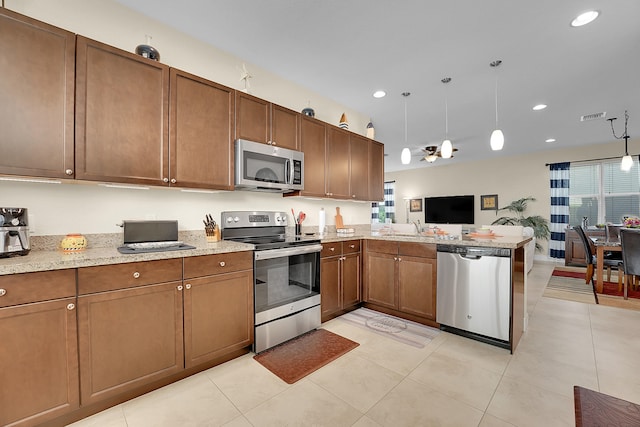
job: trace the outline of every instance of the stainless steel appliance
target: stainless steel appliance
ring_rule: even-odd
[[[194,249],[195,247],[178,240],[178,220],[156,220],[136,221],[126,220],[122,222],[124,244],[117,248],[120,253],[127,254]]]
[[[436,319],[442,329],[509,349],[511,300],[511,249],[484,247],[473,247],[439,244],[437,248],[437,312]]]
[[[235,143],[235,188],[240,190],[263,191],[285,193],[304,189],[304,153],[275,146],[239,139]]]
[[[254,289],[255,329],[253,350],[257,353],[319,327],[321,323],[320,298],[320,253],[322,246],[317,238],[290,235],[286,235],[287,215],[283,212],[247,211],[221,212],[222,239],[255,244],[254,261]]]
[[[28,210],[25,208],[0,208],[0,257],[6,257],[16,255],[27,255],[30,250],[28,219]]]

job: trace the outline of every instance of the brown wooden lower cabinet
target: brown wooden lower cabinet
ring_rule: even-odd
[[[584,245],[576,231],[572,229],[566,229],[565,234],[565,265],[580,266],[586,266],[586,257],[584,249]],[[588,237],[605,238],[605,232],[602,228],[597,230],[586,230],[586,234]]]
[[[23,426],[34,426],[70,412],[79,407],[79,391],[75,284],[75,270],[60,270],[62,271],[0,276],[0,345],[0,425]],[[25,300],[49,299],[40,302],[21,303]]]
[[[370,304],[407,314],[434,321],[436,317],[436,251],[435,244],[429,244],[372,240],[367,240],[365,255],[364,301]]]
[[[215,359],[225,354],[248,346],[253,343],[254,324],[253,301],[253,252],[240,252],[242,253],[224,254],[186,258],[184,271],[185,277],[184,305],[185,357],[185,367],[189,368]]]
[[[155,381],[184,369],[182,293],[182,281],[165,283],[78,296],[78,321],[81,391],[81,403],[85,405],[111,397]]]
[[[321,253],[321,312],[323,322],[332,318],[358,305],[361,301],[361,248],[360,239],[341,242],[325,243]]]

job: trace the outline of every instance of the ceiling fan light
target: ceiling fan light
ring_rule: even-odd
[[[411,159],[411,154],[410,149],[405,147],[402,151],[401,154],[401,163],[404,165],[406,165],[410,163]]]
[[[502,150],[502,149],[504,145],[504,137],[503,132],[499,129],[497,129],[492,132],[490,139],[490,144],[493,151],[497,151]]]
[[[622,159],[620,166],[621,171],[625,171],[626,172],[630,170],[632,168],[633,164],[633,160],[631,156],[627,153]]]
[[[572,28],[573,27],[579,27],[588,24],[594,20],[599,16],[599,12],[595,10],[591,10],[586,12],[585,12],[576,17],[571,23]]]
[[[443,141],[441,148],[441,156],[443,159],[447,159],[451,158],[453,151],[453,149],[452,144],[450,140],[447,139]]]
[[[432,163],[436,161],[437,157],[437,155],[431,154],[426,156],[425,155],[425,159],[428,163]]]

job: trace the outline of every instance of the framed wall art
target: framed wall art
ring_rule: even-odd
[[[482,195],[481,198],[481,210],[498,210],[498,195]]]
[[[422,212],[422,199],[410,199],[410,212]]]

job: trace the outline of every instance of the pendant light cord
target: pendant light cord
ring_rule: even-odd
[[[496,128],[498,128],[498,81],[497,70],[496,68],[495,85],[495,110],[496,124]]]
[[[621,136],[617,136],[612,122],[618,118],[613,118],[609,119],[612,131],[612,133],[615,139],[625,139],[625,155],[628,155],[628,140],[629,138],[627,130],[628,121],[629,117],[628,112],[629,111],[625,110],[625,115],[624,132]]]

